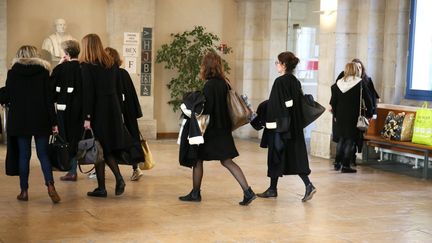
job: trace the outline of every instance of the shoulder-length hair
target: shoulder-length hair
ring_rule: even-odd
[[[227,81],[228,83],[228,80],[225,75],[224,72],[221,57],[214,51],[211,50],[206,53],[202,59],[200,68],[200,72],[199,76],[201,80],[207,80],[214,77],[221,78]]]
[[[30,45],[23,45],[18,49],[16,54],[16,58],[35,58],[39,57],[38,49],[34,46]]]
[[[344,72],[344,78],[346,78],[350,76],[360,77],[360,73],[359,71],[358,64],[353,62],[351,62],[346,64]]]
[[[122,61],[118,52],[116,49],[110,47],[106,47],[105,50],[108,55],[112,57],[115,65],[119,67],[122,65]]]
[[[106,68],[109,68],[113,66],[114,62],[112,58],[104,51],[102,43],[99,36],[96,34],[91,33],[83,37],[83,38],[81,42],[82,50],[79,58],[80,62],[95,64],[99,64]]]

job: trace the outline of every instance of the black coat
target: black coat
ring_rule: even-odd
[[[59,135],[66,140],[69,144],[71,155],[75,155],[77,150],[77,143],[81,138],[83,131],[83,100],[82,91],[83,93],[81,70],[80,65],[78,61],[71,61],[67,62],[63,62],[55,67],[51,75],[51,79],[54,95],[54,101],[57,106],[57,116],[59,123]]]
[[[15,59],[12,68],[8,71],[3,102],[7,103],[9,107],[9,111],[7,121],[7,134],[10,136],[23,136],[42,135],[49,136],[52,132],[52,126],[57,125],[57,121],[53,101],[52,94],[49,83],[49,64],[44,60],[37,58],[22,58]]]
[[[91,121],[91,126],[94,130],[95,136],[100,142],[104,150],[104,156],[115,154],[127,148],[130,148],[132,143],[130,135],[128,136],[126,129],[123,123],[121,103],[122,97],[120,80],[117,67],[105,68],[100,65],[86,63],[82,63],[81,66],[83,82],[84,110],[84,115],[85,119]]]
[[[361,77],[363,82],[366,86],[368,88],[370,96],[371,96],[372,108],[372,114],[377,114],[376,112],[379,96],[374,86],[372,79],[367,75],[365,74]],[[336,80],[336,82],[344,76],[344,71],[342,71],[338,76]]]
[[[122,108],[124,123],[128,131],[132,138],[132,142],[133,144],[129,151],[130,160],[129,163],[134,164],[144,161],[144,152],[140,143],[141,137],[137,119],[143,116],[141,108],[135,88],[132,80],[129,74],[125,69],[119,68],[119,75],[120,83],[122,90],[122,97],[123,103]]]
[[[274,83],[272,88],[267,106],[266,127],[268,131],[266,136],[267,140],[268,154],[268,171],[267,175],[270,177],[276,177],[284,175],[303,174],[307,175],[311,172],[309,165],[307,151],[303,131],[303,124],[301,100],[303,94],[300,83],[294,75],[290,74],[286,74],[277,78]]]
[[[190,167],[194,166],[199,159],[198,152],[198,144],[202,143],[203,139],[201,131],[198,122],[196,118],[196,114],[201,114],[205,104],[205,98],[201,91],[197,91],[186,94],[183,99],[183,103],[181,106],[183,113],[182,117],[183,117],[182,127],[179,135],[180,137],[179,160],[181,166]]]
[[[140,133],[138,124],[137,119],[142,117],[143,115],[141,108],[135,88],[132,80],[129,74],[125,69],[119,68],[119,76],[122,88],[123,100],[123,113],[126,126],[134,139],[140,140]]]
[[[359,81],[357,84],[345,92],[341,91],[337,84],[332,85],[331,90],[331,96],[330,105],[332,106],[332,110],[334,118],[335,132],[339,138],[354,139],[352,140],[359,141],[362,137],[362,133],[356,126],[359,114],[360,104],[360,88],[362,85],[362,95],[367,109],[364,114],[367,118],[371,118],[373,114],[372,103],[372,97],[367,86],[363,81]]]
[[[239,155],[234,143],[231,131],[231,122],[228,111],[227,100],[228,85],[224,79],[215,77],[206,81],[203,89],[203,93],[206,101],[203,113],[210,115],[210,121],[204,134],[204,144],[199,145],[199,158],[203,160],[218,160],[231,159]]]

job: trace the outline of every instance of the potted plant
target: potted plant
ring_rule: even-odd
[[[157,50],[156,63],[165,63],[164,68],[177,71],[178,75],[170,80],[167,86],[170,91],[170,99],[168,103],[172,106],[173,111],[177,111],[182,103],[182,99],[185,93],[193,91],[202,90],[204,84],[202,80],[199,79],[200,63],[203,56],[208,50],[218,51],[222,54],[228,54],[232,52],[232,48],[227,46],[226,44],[217,44],[221,39],[216,35],[205,31],[205,28],[201,26],[195,26],[192,31],[186,31],[182,33],[172,34],[173,39],[170,44],[163,44],[159,50]],[[225,72],[229,73],[230,68],[227,62],[223,59],[223,63]]]

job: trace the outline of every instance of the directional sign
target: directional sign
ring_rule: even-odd
[[[141,87],[141,96],[151,96],[151,86],[152,82],[151,78],[152,70],[152,28],[143,28],[142,36],[141,41],[141,81],[140,79]]]

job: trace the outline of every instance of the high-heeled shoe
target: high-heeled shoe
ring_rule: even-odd
[[[53,183],[49,183],[47,187],[48,187],[48,194],[51,199],[53,203],[57,203],[61,201],[61,199],[56,191]]]
[[[305,202],[311,199],[312,199],[313,195],[315,194],[317,190],[316,189],[312,184],[313,183],[309,183],[308,187],[307,185],[306,187],[305,194],[303,198],[302,197],[302,202]]]
[[[200,202],[201,200],[200,189],[193,189],[190,193],[184,196],[180,196],[178,200],[185,201]]]
[[[17,196],[17,200],[22,201],[28,201],[28,194],[27,190],[21,190],[20,194],[18,195]]]
[[[94,197],[107,197],[107,193],[106,189],[97,188],[95,189],[91,192],[87,192],[87,196]]]
[[[115,193],[115,195],[119,195],[123,194],[125,187],[126,184],[125,183],[123,179],[120,179],[120,180],[116,182]]]
[[[249,205],[254,199],[256,199],[257,196],[256,195],[252,190],[250,186],[248,189],[244,191],[244,196],[243,201],[239,202],[240,205],[245,206]]]

